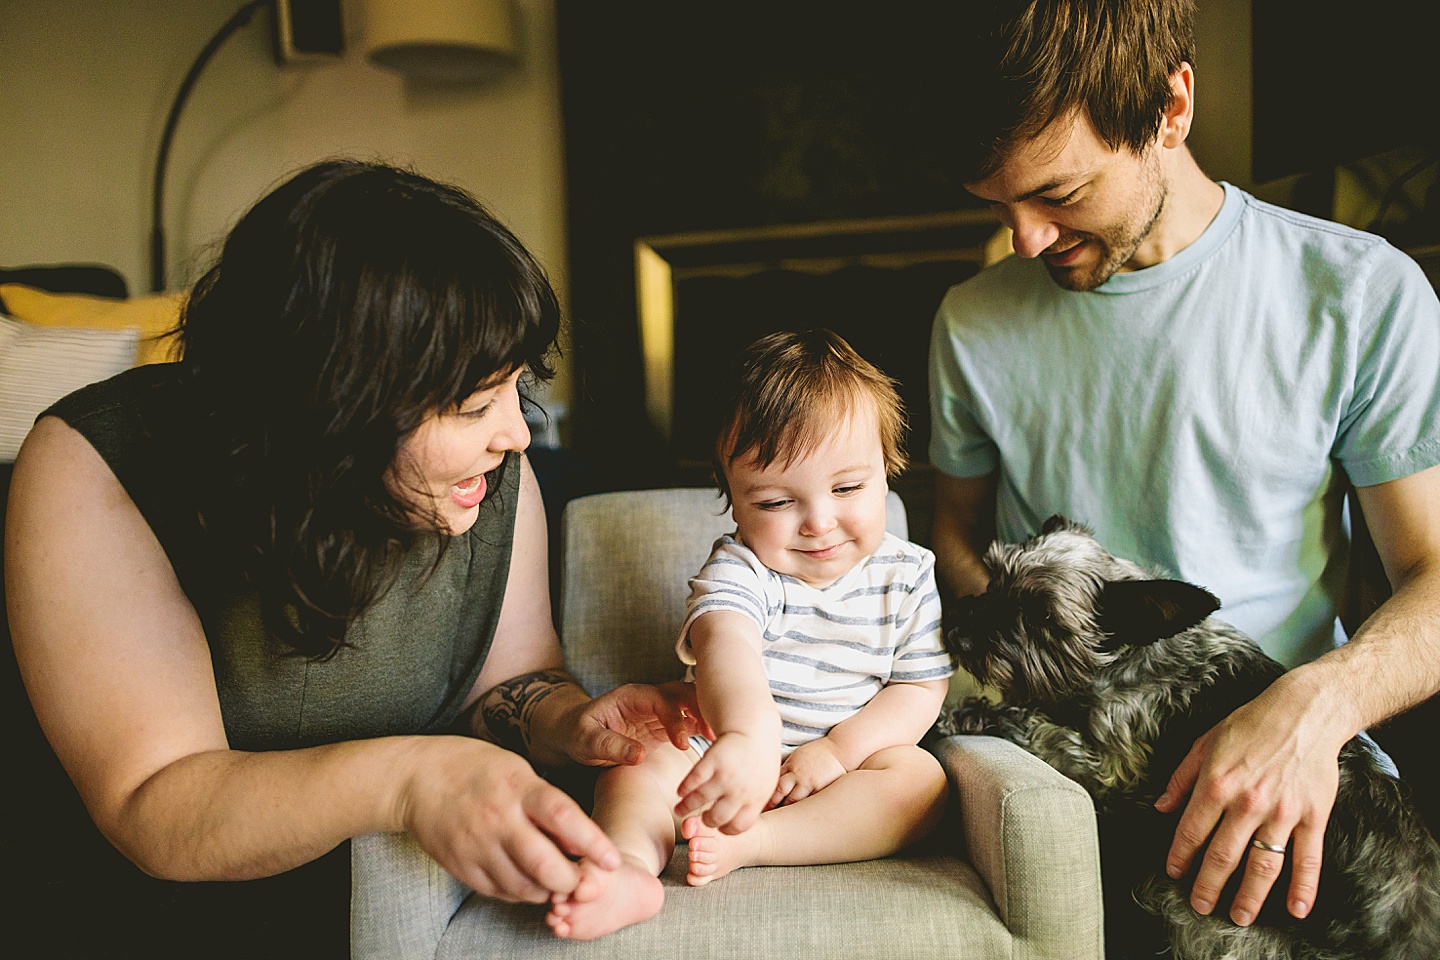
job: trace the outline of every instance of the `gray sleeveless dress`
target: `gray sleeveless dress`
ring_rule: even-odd
[[[520,470],[519,457],[511,455],[491,479],[490,494],[472,530],[449,541],[439,568],[431,572],[437,540],[422,542],[406,558],[396,586],[348,630],[349,646],[324,662],[292,655],[262,628],[255,590],[215,559],[196,517],[196,430],[181,371],[177,365],[144,366],[70,395],[48,410],[78,430],[104,458],[157,536],[203,624],[211,650],[223,720],[231,747],[246,750],[283,749],[374,736],[447,732],[488,655],[510,565]],[[349,843],[299,868],[265,879],[237,882],[180,883],[149,878],[107,844],[88,820],[68,782],[58,795],[69,796],[53,847],[65,852],[67,882],[45,892],[37,917],[64,911],[66,920],[47,925],[47,937],[59,929],[83,929],[72,955],[128,960],[166,960],[204,956],[212,960],[341,960],[348,956]],[[75,927],[70,915],[78,909],[89,919]],[[49,776],[64,779],[57,763]]]
[[[327,660],[310,660],[293,654],[262,627],[257,593],[240,578],[217,576],[195,514],[192,428],[187,429],[182,375],[177,365],[142,366],[68,396],[49,410],[81,433],[104,458],[160,540],[201,619],[211,649],[223,719],[232,748],[248,750],[284,749],[357,738],[442,731],[453,723],[484,662],[498,620],[511,553],[520,469],[517,456],[508,456],[472,529],[448,542],[439,567],[433,570],[437,539],[421,539],[405,558],[397,585],[348,629],[348,646]]]

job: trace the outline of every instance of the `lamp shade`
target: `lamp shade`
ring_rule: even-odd
[[[514,22],[510,0],[364,0],[360,6],[364,48],[369,59],[378,66],[412,76],[445,81],[478,80],[492,77],[519,61]]]

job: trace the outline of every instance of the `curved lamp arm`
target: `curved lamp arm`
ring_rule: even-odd
[[[261,8],[273,6],[274,0],[248,0],[208,42],[192,65],[181,85],[170,110],[161,139],[153,181],[152,200],[151,288],[155,293],[166,290],[166,246],[164,232],[164,198],[165,176],[171,144],[180,115],[192,89],[209,60],[235,31],[246,25]]]

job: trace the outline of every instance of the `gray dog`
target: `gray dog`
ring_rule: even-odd
[[[1155,577],[1104,550],[1085,528],[1057,516],[1047,521],[1039,535],[1017,545],[994,544],[984,558],[992,577],[986,594],[961,600],[947,615],[947,641],[958,660],[976,679],[1002,692],[1002,704],[972,698],[941,719],[936,732],[998,735],[1015,742],[1085,787],[1096,803],[1110,955],[1152,955],[1169,943],[1177,960],[1288,958],[1408,958],[1434,960],[1440,956],[1440,849],[1408,803],[1406,790],[1380,767],[1367,744],[1353,739],[1339,755],[1339,793],[1326,830],[1321,888],[1309,918],[1296,921],[1283,909],[1288,867],[1253,927],[1238,927],[1222,915],[1200,916],[1187,903],[1192,876],[1173,881],[1162,869],[1178,816],[1159,814],[1152,805],[1196,739],[1269,685],[1284,670],[1243,634],[1210,617],[1220,602],[1199,586]],[[1236,877],[1221,900],[1228,904],[1239,882]]]

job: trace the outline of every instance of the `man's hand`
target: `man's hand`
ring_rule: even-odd
[[[675,809],[675,815],[682,820],[703,810],[702,821],[708,826],[730,835],[742,833],[753,826],[775,791],[779,759],[779,741],[738,732],[721,734],[678,787],[679,801]]]
[[[673,682],[659,685],[626,684],[580,706],[573,712],[573,734],[569,740],[569,754],[576,763],[593,766],[634,765],[644,760],[647,745],[668,740],[678,749],[685,750],[692,735],[714,736],[699,714],[693,683]]]
[[[848,771],[827,737],[822,737],[799,746],[782,763],[776,788],[767,806],[771,808],[787,803],[795,803],[823,789]]]
[[[1228,878],[1244,863],[1244,877],[1228,914],[1239,926],[1252,923],[1284,866],[1284,857],[1291,856],[1292,877],[1286,907],[1293,916],[1303,919],[1313,907],[1320,880],[1325,827],[1338,790],[1338,755],[1341,744],[1308,724],[1282,680],[1198,739],[1155,804],[1162,813],[1177,810],[1187,793],[1194,792],[1181,817],[1167,860],[1167,872],[1176,879],[1188,871],[1197,852],[1209,842],[1191,892],[1191,905],[1198,913],[1210,915]],[[1252,846],[1252,840],[1275,846],[1289,846],[1288,854]]]

